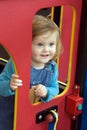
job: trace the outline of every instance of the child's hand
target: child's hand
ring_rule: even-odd
[[[13,73],[10,81],[10,86],[11,90],[15,90],[15,89],[19,87],[17,86],[22,86],[22,80],[20,80],[18,75],[14,74]]]
[[[37,85],[36,86],[34,89],[35,93],[36,96],[40,96],[41,97],[46,98],[47,94],[47,91],[45,86],[41,84]]]

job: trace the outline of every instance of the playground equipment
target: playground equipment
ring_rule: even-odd
[[[47,120],[43,120],[43,115],[39,123],[36,122],[39,116],[37,116],[39,112],[44,111],[45,114],[46,111],[52,111],[52,112],[56,110],[59,116],[59,120],[57,125],[56,128],[58,130],[70,130],[71,126],[71,120],[70,116],[66,113],[65,106],[66,97],[72,93],[72,91],[74,84],[75,78],[76,62],[77,54],[78,40],[80,21],[81,10],[82,0],[45,0],[47,1],[35,0],[32,1],[28,0],[16,0],[18,1],[12,0],[9,0],[5,1],[0,1],[0,42],[4,47],[7,51],[14,62],[15,72],[20,75],[20,77],[23,81],[23,87],[17,89],[15,95],[14,122],[14,126],[13,130],[33,130],[31,129],[40,130],[44,130],[49,128]],[[32,38],[32,25],[33,17],[37,11],[41,9],[42,8],[47,8],[49,7],[61,7],[60,24],[62,42],[64,47],[64,52],[60,59],[59,60],[59,81],[64,85],[65,85],[64,91],[56,97],[51,101],[47,103],[43,103],[31,104],[29,100],[29,90],[30,68],[31,52]]]

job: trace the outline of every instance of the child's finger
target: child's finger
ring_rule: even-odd
[[[13,79],[13,83],[18,83],[18,84],[22,83],[22,80],[18,79]]]
[[[22,82],[13,82],[12,81],[11,86],[22,86],[23,85]]]
[[[12,78],[19,78],[19,75],[15,74],[12,74]]]

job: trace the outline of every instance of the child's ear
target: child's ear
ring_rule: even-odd
[[[59,38],[58,49],[58,55],[62,54],[64,50],[61,40],[61,38]]]

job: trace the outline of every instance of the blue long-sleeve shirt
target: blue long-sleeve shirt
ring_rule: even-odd
[[[41,98],[42,103],[43,102],[47,102],[49,101],[55,96],[59,93],[59,88],[57,80],[58,78],[58,71],[55,61],[54,61],[47,63],[45,67],[46,68],[40,69],[38,70],[32,67],[31,66],[30,81],[30,86],[36,85],[38,84],[42,84],[46,86],[47,91],[48,95],[47,93],[47,98]],[[0,95],[5,96],[15,95],[14,94],[13,90],[12,92],[10,88],[10,83],[11,75],[16,72],[14,72],[14,68],[11,58],[6,65],[3,71],[0,75]]]
[[[54,96],[58,95],[59,91],[59,88],[57,80],[58,78],[58,71],[57,66],[55,62],[56,61],[52,61],[46,64],[46,66],[42,69],[36,69],[32,67],[31,68],[30,84],[30,86],[31,86],[39,84],[44,84],[42,85],[46,86],[47,92],[47,98],[41,98],[42,103],[43,102],[47,102],[51,100]]]
[[[6,65],[4,69],[0,75],[0,94],[1,96],[5,96],[6,97],[7,96],[14,95],[14,93],[15,92],[11,91],[10,86],[10,82],[11,76],[14,72],[14,68],[11,58]]]

